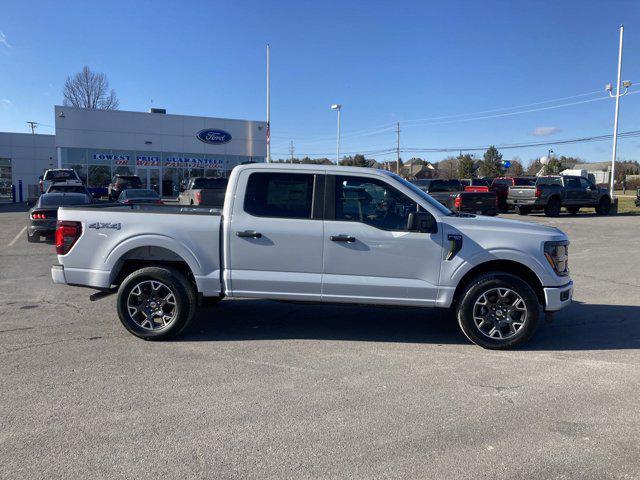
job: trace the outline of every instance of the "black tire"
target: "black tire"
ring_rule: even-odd
[[[508,349],[524,344],[531,338],[537,327],[540,315],[540,306],[536,295],[532,288],[519,277],[504,272],[489,272],[472,279],[465,289],[464,293],[457,303],[455,309],[459,326],[466,337],[475,344],[488,349]],[[475,304],[482,299],[483,293],[488,295],[500,288],[509,290],[521,298],[520,306],[523,302],[526,309],[526,315],[522,324],[514,332],[508,331],[509,338],[505,333],[505,338],[492,338],[488,335],[491,331],[487,332],[477,325],[474,318],[478,312],[474,310],[483,306]],[[504,324],[500,329],[500,336],[504,335],[501,330],[515,328],[515,321],[506,322],[514,314],[509,312],[508,316],[502,316],[503,320],[499,320]],[[493,324],[487,323],[486,329],[495,328],[495,319]],[[506,307],[509,302],[501,304]],[[518,311],[515,315],[521,315]]]
[[[528,215],[531,211],[531,207],[523,206],[516,206],[515,209],[517,214],[520,215]]]
[[[119,318],[126,329],[135,336],[147,340],[164,340],[175,336],[184,329],[193,317],[197,304],[195,289],[182,273],[172,268],[166,267],[147,267],[135,271],[125,278],[118,290],[117,307]],[[155,328],[156,321],[152,320],[153,326],[143,327],[138,320],[131,315],[128,308],[129,295],[136,286],[152,280],[163,285],[161,296],[168,290],[172,294],[174,299],[175,317],[165,326],[159,326]]]
[[[596,213],[599,215],[607,215],[610,213],[611,209],[611,202],[610,197],[606,196],[601,198],[597,206],[596,207]]]
[[[555,217],[559,216],[561,208],[561,203],[560,199],[556,197],[549,198],[549,200],[545,208],[545,215],[551,217]]]
[[[579,213],[580,209],[580,207],[566,207],[566,209],[570,215],[576,215]]]
[[[27,239],[29,243],[39,243],[39,236],[37,235],[31,235],[27,233]]]

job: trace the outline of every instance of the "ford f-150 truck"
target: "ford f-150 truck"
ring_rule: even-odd
[[[534,185],[529,186],[523,185],[509,187],[507,201],[508,205],[515,207],[518,214],[526,215],[533,210],[543,210],[545,215],[554,217],[559,215],[562,207],[565,207],[568,212],[573,215],[577,214],[582,207],[595,207],[597,215],[608,215],[611,208],[611,198],[607,189],[597,187],[588,178],[577,176],[559,175],[561,176],[548,176],[538,177]]]
[[[471,213],[485,215],[495,216],[498,212],[497,198],[495,193],[489,192],[486,184],[477,185],[473,185],[474,181],[465,181],[471,184],[467,186],[461,180],[453,179],[448,180],[438,179],[422,179],[411,182],[446,207],[457,212]]]
[[[515,221],[452,212],[420,189],[391,172],[354,167],[272,164],[253,164],[236,167],[231,173],[222,210],[200,207],[109,204],[59,208],[56,241],[58,264],[51,268],[53,283],[85,286],[118,294],[117,309],[121,322],[132,334],[145,339],[164,339],[179,333],[189,322],[201,300],[211,304],[226,296],[294,301],[451,308],[464,334],[473,342],[486,348],[508,348],[524,343],[533,334],[543,310],[549,315],[571,303],[573,285],[568,271],[568,237],[557,228]]]

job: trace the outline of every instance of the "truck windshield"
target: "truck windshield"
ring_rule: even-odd
[[[402,184],[428,203],[432,207],[437,210],[444,215],[450,215],[452,214],[451,210],[450,210],[432,198],[432,197],[416,186],[394,173],[382,170],[381,172],[391,177]]]
[[[515,186],[534,186],[535,184],[535,179],[525,178],[515,178],[513,181]]]

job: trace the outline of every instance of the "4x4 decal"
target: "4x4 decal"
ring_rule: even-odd
[[[95,222],[93,223],[88,225],[88,228],[92,228],[97,230],[102,229],[113,229],[120,230],[121,228],[121,223],[99,222]]]

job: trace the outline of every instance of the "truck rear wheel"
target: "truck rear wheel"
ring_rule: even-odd
[[[610,213],[611,207],[611,200],[607,197],[602,197],[599,202],[596,208],[596,213],[599,215],[607,215]]]
[[[461,330],[470,341],[484,348],[491,349],[506,349],[515,347],[523,344],[530,339],[538,324],[540,308],[536,294],[528,284],[520,278],[510,274],[499,272],[490,272],[479,276],[471,281],[462,297],[456,306],[456,315]]]
[[[178,334],[189,322],[195,313],[197,302],[196,295],[193,287],[183,274],[173,268],[165,267],[148,267],[137,270],[125,278],[118,290],[117,307],[119,317],[122,323],[129,332],[138,337],[147,340],[162,340],[170,338]]]
[[[560,199],[556,197],[552,197],[548,202],[545,208],[545,216],[555,217],[559,216],[561,208],[561,203]]]

